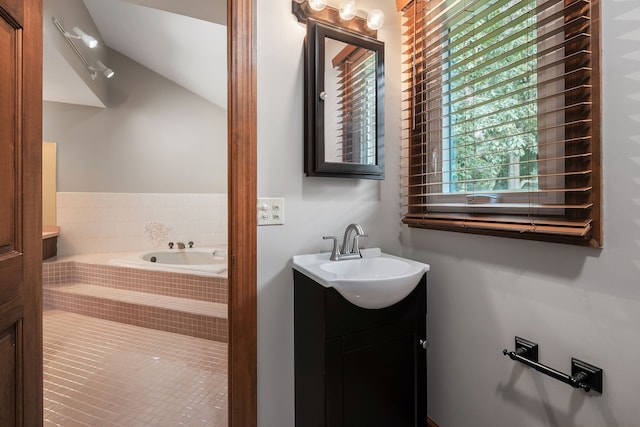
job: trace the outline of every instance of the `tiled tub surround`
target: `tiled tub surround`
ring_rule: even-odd
[[[58,255],[63,256],[83,254],[140,251],[165,247],[169,241],[194,242],[196,247],[226,245],[227,241],[227,194],[171,193],[109,193],[87,192],[57,192],[57,221],[60,228],[60,235],[58,239]]]
[[[211,277],[188,274],[153,271],[108,265],[91,261],[91,256],[58,260],[43,263],[43,304],[45,309],[56,309],[138,326],[223,342],[228,341],[227,318],[228,279],[224,276]],[[106,254],[101,257],[110,258]]]

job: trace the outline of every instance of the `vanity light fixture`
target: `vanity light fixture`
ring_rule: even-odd
[[[375,9],[370,11],[367,18],[367,25],[370,29],[375,30],[379,30],[383,26],[385,17],[384,13],[379,9]]]
[[[382,25],[384,21],[384,13],[378,9],[373,10],[369,15],[369,19],[359,15],[359,11],[356,4],[357,0],[292,0],[292,13],[302,25],[307,25],[307,18],[311,18],[341,28],[376,39],[377,37],[377,31]]]
[[[347,21],[353,19],[356,15],[358,11],[357,6],[355,0],[344,0],[340,3],[339,10],[339,14],[342,19]]]
[[[102,72],[106,78],[112,78],[115,74],[113,70],[109,68],[100,61],[98,60],[95,66],[92,66],[78,48],[73,42],[72,39],[80,39],[90,48],[95,48],[98,42],[95,38],[85,33],[77,27],[75,26],[72,31],[76,34],[71,34],[64,29],[59,21],[54,16],[52,20],[57,29],[65,38],[68,44],[79,58],[90,73],[91,78],[95,80],[98,72]]]

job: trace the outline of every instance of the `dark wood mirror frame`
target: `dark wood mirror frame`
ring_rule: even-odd
[[[372,38],[337,27],[308,17],[307,22],[307,34],[305,44],[305,159],[304,163],[306,176],[314,176],[371,179],[384,180],[384,43]],[[325,158],[325,110],[323,101],[319,95],[324,91],[325,73],[325,37],[356,46],[375,52],[376,72],[376,151],[374,164],[327,162]]]

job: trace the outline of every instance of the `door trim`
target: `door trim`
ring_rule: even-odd
[[[256,246],[257,223],[256,216],[256,153],[257,139],[255,39],[255,0],[227,0],[228,68],[228,190],[229,272],[229,300],[228,305],[229,333],[228,356],[228,387],[229,427],[257,427],[257,285]]]

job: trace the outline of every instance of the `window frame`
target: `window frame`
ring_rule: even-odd
[[[590,212],[589,218],[583,221],[572,217],[571,208],[564,209],[564,195],[571,201],[571,193],[579,187],[564,186],[568,189],[563,193],[549,189],[545,181],[553,178],[547,178],[538,171],[542,179],[537,191],[492,191],[477,193],[456,193],[444,194],[444,190],[428,192],[424,190],[435,185],[431,183],[411,182],[418,175],[413,168],[439,164],[440,186],[444,184],[443,152],[444,125],[439,129],[425,131],[432,134],[439,132],[439,138],[430,138],[429,143],[416,142],[410,123],[417,119],[412,112],[406,118],[405,140],[403,162],[403,196],[405,207],[402,221],[410,227],[433,229],[565,243],[602,248],[602,182],[600,137],[601,104],[600,1],[560,0],[566,10],[581,2],[590,4],[591,64],[590,89],[591,93],[590,154],[591,162],[589,190],[590,194],[589,203],[584,205]],[[410,13],[416,2],[421,8],[425,0],[396,0],[398,10],[405,10],[405,21],[411,21]],[[434,82],[416,81],[413,75],[414,69],[409,66],[406,92],[411,92],[411,86],[428,85],[434,86]],[[542,207],[546,214],[557,221],[549,221],[541,216],[540,205],[531,201],[532,196],[538,201],[545,201],[559,208]],[[526,214],[522,216],[522,207],[514,207],[512,197],[529,200]],[[572,136],[569,132],[559,145],[568,147]],[[440,77],[440,101],[445,90],[444,79]],[[412,29],[403,26],[406,38],[413,37]],[[430,205],[442,204],[438,206],[420,207],[419,198],[427,206],[427,197]],[[443,105],[439,104],[440,111],[428,112],[444,116]],[[503,197],[503,203],[497,204],[490,197]],[[570,61],[565,59],[563,73],[567,75],[567,67]],[[434,118],[423,119],[421,123],[434,123]],[[553,156],[552,152],[545,153],[543,149],[542,156]],[[418,163],[412,163],[412,158],[420,157]],[[568,110],[570,101],[566,100],[564,108]],[[566,11],[565,24],[570,17]],[[439,174],[437,169],[427,173]],[[439,73],[442,77],[443,68],[441,64]],[[567,170],[571,166],[565,158]],[[408,47],[402,62],[406,62],[407,51]],[[409,102],[417,102],[414,96]],[[405,111],[411,111],[405,104]],[[418,93],[427,89],[419,88]],[[441,45],[441,53],[446,48]],[[417,147],[424,151],[416,152]],[[538,156],[539,165],[541,152]],[[570,55],[565,52],[565,58]]]

